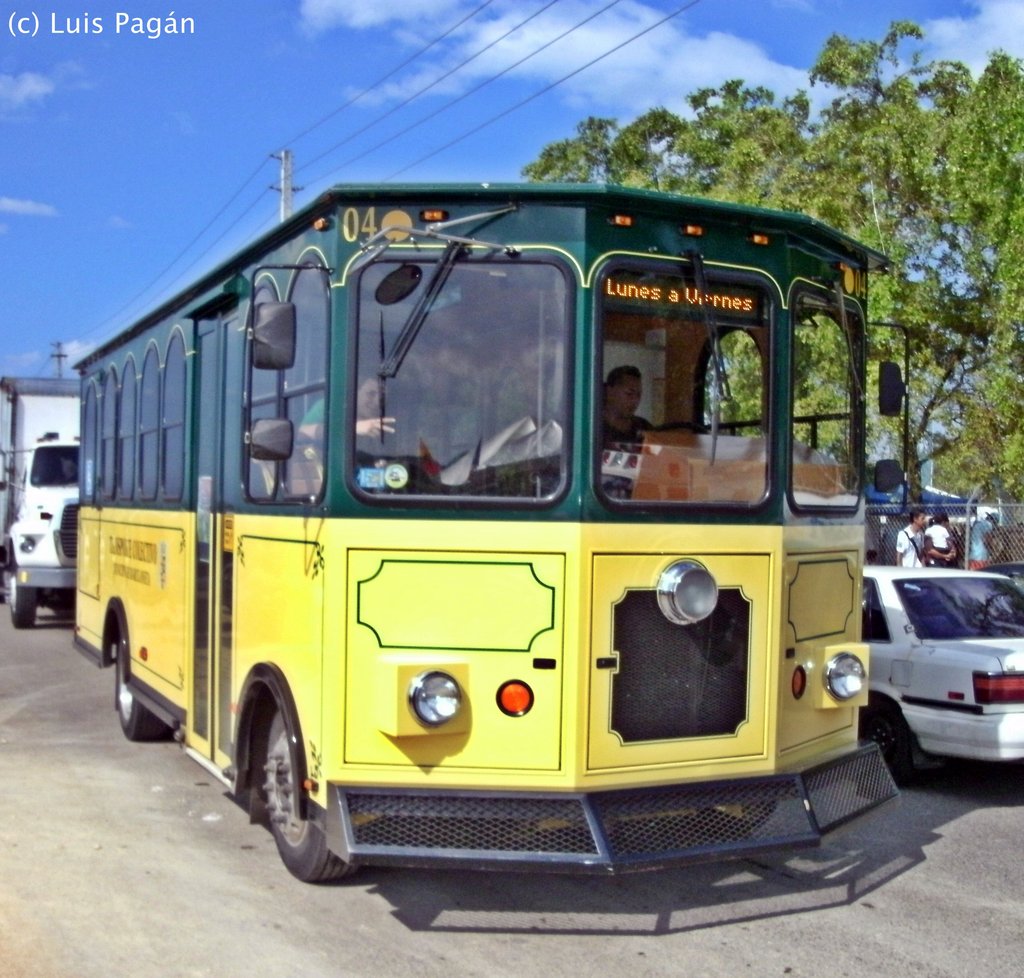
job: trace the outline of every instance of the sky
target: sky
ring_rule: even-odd
[[[657,105],[685,114],[688,93],[736,78],[771,89],[779,98],[804,88],[821,105],[828,94],[809,86],[808,72],[830,34],[879,42],[893,20],[911,20],[925,29],[924,57],[955,59],[980,72],[994,49],[1024,59],[1024,0],[184,0],[160,5],[159,0],[0,0],[0,377],[72,376],[76,360],[276,223],[280,210],[280,153],[293,153],[296,209],[338,182],[514,182],[548,143],[574,136],[576,124],[591,115],[626,122]]]

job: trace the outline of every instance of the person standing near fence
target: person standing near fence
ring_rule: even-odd
[[[924,565],[925,539],[924,534],[927,518],[925,514],[918,510],[910,510],[909,515],[909,524],[899,531],[896,541],[896,565],[909,568],[920,567]]]
[[[990,545],[997,518],[994,512],[979,509],[978,516],[970,528],[969,569],[978,570],[985,568],[991,561]]]
[[[948,514],[941,512],[932,517],[929,526],[924,535],[924,561],[927,566],[936,567],[952,567],[956,565],[958,554],[955,538],[950,528],[950,523]]]

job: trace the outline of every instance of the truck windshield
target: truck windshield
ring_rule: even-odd
[[[78,480],[78,447],[73,445],[40,446],[35,450],[29,477],[30,485],[36,487],[53,487],[75,485]]]

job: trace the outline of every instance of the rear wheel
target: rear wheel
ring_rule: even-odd
[[[860,710],[860,734],[862,738],[873,741],[878,745],[895,781],[902,785],[911,781],[915,773],[913,736],[898,705],[887,699],[872,699],[869,706]]]
[[[302,816],[299,801],[300,786],[297,781],[286,723],[280,712],[275,712],[270,725],[264,761],[263,801],[280,856],[290,872],[303,882],[324,882],[344,877],[355,870],[352,866],[329,850],[325,833],[320,826]]]
[[[140,703],[128,684],[129,662],[129,648],[127,640],[118,640],[114,649],[116,682],[116,706],[122,731],[128,740],[136,742],[163,739],[171,733],[170,729],[161,719]]]
[[[10,605],[12,625],[17,629],[32,628],[35,624],[38,602],[38,590],[34,587],[22,586],[17,583],[16,573],[11,573],[8,579],[8,601]]]

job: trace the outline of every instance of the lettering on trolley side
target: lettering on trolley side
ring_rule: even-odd
[[[154,571],[161,589],[166,586],[167,574],[167,545],[163,542],[159,543],[128,537],[110,535],[108,539],[108,552],[113,561],[113,575],[146,586],[152,586]]]

